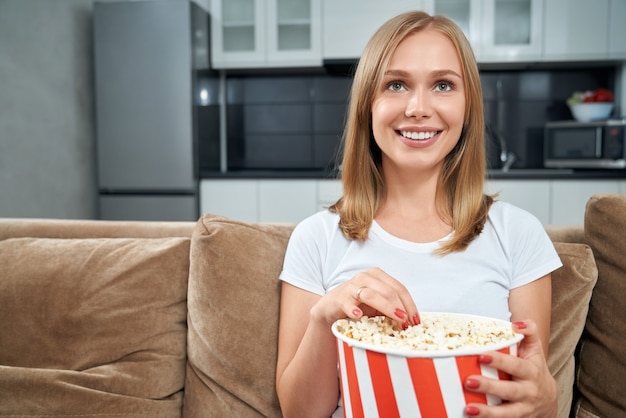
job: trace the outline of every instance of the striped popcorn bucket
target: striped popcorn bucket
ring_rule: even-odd
[[[477,348],[446,351],[414,351],[393,349],[360,342],[347,337],[337,330],[333,324],[333,332],[337,340],[343,409],[345,418],[396,417],[437,417],[460,418],[465,417],[464,408],[469,403],[498,404],[502,401],[494,396],[466,391],[462,384],[468,376],[480,374],[495,379],[510,380],[511,376],[479,363],[478,358],[480,354],[489,351],[498,351],[517,356],[517,347],[523,336],[517,334],[515,339],[498,344]],[[510,323],[505,321],[496,321],[502,324],[510,327]]]

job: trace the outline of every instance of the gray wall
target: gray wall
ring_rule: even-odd
[[[0,217],[34,217],[88,219],[97,218],[96,196],[95,135],[92,53],[92,20],[93,0],[0,0]],[[197,0],[201,6],[208,10],[208,0]]]
[[[96,214],[96,191],[94,155],[94,119],[92,85],[92,71],[91,20],[92,0],[0,0],[0,217],[94,218]]]

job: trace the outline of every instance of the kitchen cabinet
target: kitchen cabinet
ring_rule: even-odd
[[[483,9],[481,13],[483,17],[482,21],[481,42],[479,49],[480,62],[492,61],[514,61],[520,59],[526,59],[541,58],[543,45],[543,14],[544,0],[486,0],[481,3]]]
[[[608,39],[609,37],[608,58],[611,59],[626,59],[626,42],[624,41],[626,38],[626,1],[622,0],[611,0],[609,6],[609,32]]]
[[[327,208],[334,203],[342,196],[343,192],[342,182],[339,180],[328,179],[324,180],[319,180],[318,183],[317,206],[317,210],[322,210]]]
[[[258,209],[257,180],[253,179],[213,179],[209,180],[201,180],[200,185],[200,213],[204,214],[208,213],[246,222],[256,222],[258,219]]]
[[[275,67],[305,67],[321,65],[321,0],[211,0],[212,38],[212,63],[214,68],[252,68]]]
[[[626,45],[623,41],[626,37],[626,26],[623,22],[626,18],[626,2],[622,0],[550,0],[545,2],[544,49],[544,60],[550,61],[561,60],[593,60],[626,59]]]
[[[431,14],[442,15],[447,17],[454,21],[461,28],[472,45],[477,55],[481,42],[481,27],[482,21],[481,10],[482,2],[478,0],[425,0],[425,10]]]
[[[620,189],[624,182],[619,180],[585,180],[581,181],[561,180],[551,180],[551,212],[550,217],[551,223],[564,224],[583,224],[586,203],[592,195],[600,193],[607,193],[611,194],[620,193]]]
[[[383,2],[379,0],[323,0],[322,8],[323,40],[322,54],[324,59],[355,59],[360,57],[365,45],[378,28],[386,21],[396,15],[406,11],[423,9],[423,0],[396,0],[389,2]]]
[[[534,215],[544,224],[583,224],[586,203],[592,195],[600,193],[626,193],[626,181],[617,179],[597,180],[507,180],[488,180],[486,187],[486,193],[499,193],[498,200],[509,202],[528,211]]]
[[[259,222],[297,222],[311,215],[316,211],[317,205],[317,180],[287,179],[289,180],[259,180],[258,187],[259,210],[258,215]]]
[[[205,179],[200,182],[200,213],[209,213],[247,222],[298,222],[316,212],[320,206],[317,196],[318,179]]]
[[[545,3],[544,50],[544,59],[550,60],[579,59],[605,59],[608,53],[609,39],[608,23],[611,0],[550,0]],[[623,28],[623,19],[626,14],[623,13],[620,24]],[[614,3],[626,4],[623,0]]]
[[[499,193],[497,200],[507,202],[526,210],[536,216],[543,224],[547,224],[551,222],[550,214],[551,190],[549,181],[525,180],[488,180],[485,189],[487,194],[492,194]]]
[[[248,222],[298,222],[318,211],[325,209],[338,200],[342,194],[342,184],[340,180],[332,179],[203,179],[200,184],[200,213],[210,213]],[[586,203],[592,195],[600,193],[619,193],[626,194],[626,180],[620,179],[593,180],[543,179],[489,179],[486,183],[485,192],[491,194],[498,193],[498,200],[507,202],[526,210],[536,216],[542,224],[583,224]]]
[[[455,21],[465,33],[473,48],[479,62],[501,62],[535,60],[540,59],[542,54],[543,12],[544,0],[425,0],[424,9],[431,14],[440,14],[448,17]]]

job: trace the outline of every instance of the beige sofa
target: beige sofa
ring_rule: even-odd
[[[124,417],[280,417],[274,386],[279,290],[278,276],[292,224],[250,224],[205,214],[197,223],[74,221],[35,219],[0,219],[0,416],[41,417],[76,416]],[[588,202],[584,226],[546,226],[565,265],[553,275],[553,317],[549,364],[560,386],[560,417],[575,416],[626,417],[626,392],[624,388],[626,369],[626,195],[596,195]]]

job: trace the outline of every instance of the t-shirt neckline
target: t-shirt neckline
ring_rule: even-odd
[[[431,252],[439,248],[443,242],[448,241],[454,235],[454,231],[451,232],[437,241],[420,243],[406,240],[395,236],[388,232],[379,225],[376,220],[373,220],[370,232],[386,243],[405,250],[415,252]]]

